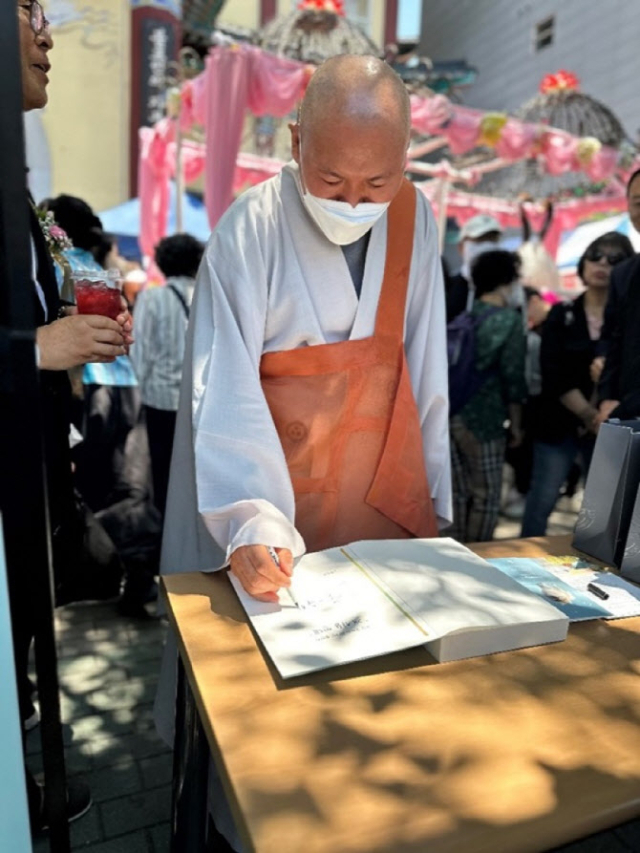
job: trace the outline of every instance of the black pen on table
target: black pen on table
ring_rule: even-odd
[[[274,548],[270,546],[267,546],[268,551],[274,563],[280,568],[280,561],[278,556]],[[293,591],[291,587],[285,587],[294,605],[299,608],[299,604]]]
[[[588,583],[587,590],[600,599],[605,600],[609,598],[609,594],[605,591],[593,583]]]

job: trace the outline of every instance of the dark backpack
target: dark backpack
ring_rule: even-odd
[[[479,390],[487,379],[497,371],[492,367],[481,371],[477,369],[476,340],[477,329],[486,318],[500,309],[492,306],[477,316],[467,310],[456,316],[447,326],[447,346],[450,416],[455,416]]]

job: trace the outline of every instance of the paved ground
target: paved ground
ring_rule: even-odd
[[[85,605],[69,606],[59,609],[56,615],[63,716],[68,776],[81,775],[91,786],[94,804],[88,814],[73,824],[71,833],[73,850],[84,850],[90,853],[165,853],[169,848],[171,753],[156,735],[152,720],[152,706],[161,652],[166,628],[161,622],[124,619],[111,604]],[[38,728],[28,735],[29,763],[37,773],[41,761]],[[43,837],[34,843],[34,853],[43,853],[50,848]]]
[[[95,804],[89,813],[72,826],[72,850],[90,853],[164,853],[169,850],[171,754],[154,733],[151,711],[165,628],[162,623],[155,621],[144,622],[120,617],[111,604],[69,606],[56,611],[59,665],[68,772],[71,777],[80,774],[90,784]],[[640,851],[640,820],[561,848],[563,853],[631,853]],[[549,533],[569,532],[573,527],[579,500],[561,499],[557,511],[551,518]],[[38,728],[28,735],[29,764],[37,772],[41,765]],[[498,538],[518,537],[519,523],[502,518],[496,534]],[[45,837],[34,844],[34,853],[44,853],[50,849]]]

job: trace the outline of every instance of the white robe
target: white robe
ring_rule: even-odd
[[[220,569],[238,545],[263,544],[290,548],[296,557],[304,553],[304,543],[294,526],[294,497],[283,451],[260,385],[259,366],[262,353],[368,337],[373,333],[386,253],[387,214],[374,225],[368,247],[361,293],[359,301],[341,248],[327,240],[306,213],[300,194],[297,167],[289,163],[279,175],[243,194],[226,213],[211,237],[197,278],[187,342],[167,504],[161,564],[162,573]],[[428,480],[437,515],[444,525],[452,519],[449,441],[445,300],[435,221],[427,200],[418,191],[414,243],[405,319],[405,349],[422,430]],[[158,731],[167,742],[172,742],[175,695],[175,641],[170,633],[164,657],[155,709]],[[237,851],[241,848],[216,772],[211,772],[209,800],[216,824]]]
[[[327,241],[307,214],[301,200],[296,164],[288,164],[279,175],[243,194],[223,217],[210,240],[198,275],[186,356],[163,541],[162,572],[221,569],[234,549],[251,543],[290,548],[296,558],[304,552],[304,542],[294,527],[294,497],[283,451],[260,385],[259,366],[262,353],[368,337],[373,333],[386,253],[386,213],[372,228],[359,301],[341,248]],[[428,480],[439,520],[445,524],[451,520],[451,503],[445,313],[444,292],[434,216],[424,196],[418,192],[414,243],[405,319],[406,354],[421,424]]]

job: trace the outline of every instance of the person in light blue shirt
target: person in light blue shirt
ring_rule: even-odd
[[[190,308],[195,286],[195,278],[203,253],[203,245],[189,234],[177,234],[162,239],[155,249],[156,263],[166,278],[166,286],[150,288],[142,292],[136,301],[135,316],[137,339],[131,350],[131,359],[139,381],[141,398],[145,415],[152,469],[155,506],[164,514],[185,347]]]

